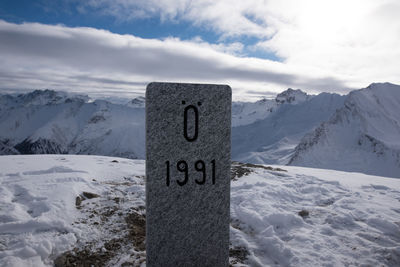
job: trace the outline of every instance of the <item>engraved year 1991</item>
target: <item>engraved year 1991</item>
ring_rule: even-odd
[[[206,163],[202,160],[198,160],[192,165],[198,174],[195,175],[195,180],[194,180],[196,184],[201,185],[205,184],[207,179],[207,170]],[[181,179],[177,179],[176,181],[178,185],[183,186],[189,181],[189,165],[185,160],[181,160],[176,163],[176,169],[183,174]],[[166,185],[170,187],[171,179],[170,168],[171,166],[170,161],[166,161]],[[211,169],[211,176],[212,184],[215,184],[215,180],[216,164],[215,160],[210,161]]]

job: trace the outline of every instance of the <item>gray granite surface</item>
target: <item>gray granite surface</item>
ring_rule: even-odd
[[[214,266],[229,266],[230,180],[230,164],[231,96],[231,88],[225,85],[163,83],[152,83],[147,86],[146,95],[146,238],[147,266]]]

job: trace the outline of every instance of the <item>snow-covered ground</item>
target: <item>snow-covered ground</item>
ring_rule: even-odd
[[[119,255],[140,255],[141,250],[118,240],[130,235],[129,220],[132,216],[143,214],[144,206],[144,162],[117,158],[94,156],[72,156],[29,155],[25,156],[0,156],[0,258],[1,266],[52,266],[54,260],[63,252],[76,248],[80,249],[80,256],[85,259],[81,254],[88,251],[100,259],[104,259],[112,265],[121,258],[114,255],[112,251],[118,242],[120,248]],[[85,196],[94,197],[87,200]],[[91,262],[96,266],[101,265]],[[61,262],[60,266],[66,265]]]
[[[337,171],[287,166],[268,166],[233,163],[232,168],[231,209],[231,235],[230,262],[234,266],[400,266],[400,179],[389,178]],[[78,263],[97,266],[145,265],[144,237],[145,203],[144,161],[96,156],[50,155],[0,156],[0,266],[72,266]]]

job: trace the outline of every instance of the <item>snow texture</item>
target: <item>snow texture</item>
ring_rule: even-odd
[[[232,167],[231,201],[230,252],[230,264],[234,266],[400,266],[400,180],[357,173],[289,166],[269,166],[234,163]],[[118,266],[129,264],[136,266],[145,266],[142,240],[138,238],[140,232],[135,224],[129,232],[122,218],[126,215],[126,221],[141,222],[140,218],[134,217],[144,214],[144,161],[94,156],[52,155],[0,156],[0,266],[51,266],[77,255],[76,261],[93,260],[89,255],[95,255],[105,266]]]

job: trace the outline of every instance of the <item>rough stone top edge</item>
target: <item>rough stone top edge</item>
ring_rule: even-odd
[[[228,90],[228,93],[232,95],[232,90],[230,86],[226,84],[221,84],[193,83],[186,83],[168,82],[152,82],[148,84],[146,88],[146,100],[149,93],[149,91],[153,90],[155,88],[160,88],[164,86],[172,87],[173,86],[181,87],[185,86],[192,87],[208,87],[208,86],[212,87],[216,87],[216,88]]]

